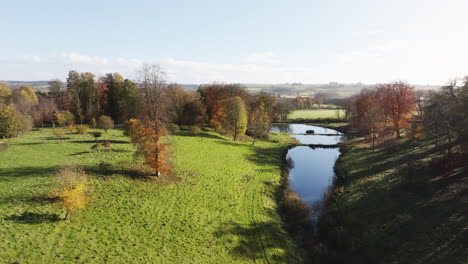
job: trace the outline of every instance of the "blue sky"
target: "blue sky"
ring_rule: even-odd
[[[69,70],[90,71],[99,75],[108,72],[119,72],[131,78],[142,63],[158,63],[167,71],[169,81],[183,83],[232,82],[251,83],[280,83],[287,82],[324,83],[333,81],[370,83],[402,80],[420,84],[442,84],[453,78],[468,74],[468,15],[468,0],[404,0],[382,1],[372,0],[246,1],[207,1],[49,1],[9,1],[2,4],[0,54],[0,80],[47,80],[53,78],[64,78]]]

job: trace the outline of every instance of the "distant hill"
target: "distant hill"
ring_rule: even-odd
[[[249,92],[256,93],[263,92],[285,96],[313,96],[319,93],[323,96],[334,98],[341,98],[353,95],[354,94],[362,89],[367,88],[371,89],[375,87],[375,84],[370,84],[354,83],[346,84],[334,82],[331,82],[327,84],[309,84],[295,83],[273,84],[242,84]],[[48,81],[1,81],[6,83],[11,87],[18,87],[22,85],[28,85],[34,87],[34,89],[44,92],[48,92]],[[423,90],[430,90],[439,88],[441,86],[433,85],[415,85],[416,89]],[[197,90],[200,84],[180,84],[184,89],[193,91]]]

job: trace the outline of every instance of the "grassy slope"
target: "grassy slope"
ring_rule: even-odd
[[[432,172],[429,166],[420,166],[415,177],[415,185],[411,187],[402,183],[402,179],[407,173],[406,163],[412,157],[417,159],[420,164],[426,164],[433,157],[438,155],[432,142],[422,140],[416,143],[403,140],[401,152],[392,155],[380,149],[373,154],[368,146],[357,144],[336,163],[337,172],[344,177],[345,182],[343,186],[336,189],[334,197],[330,201],[329,216],[338,216],[332,222],[335,238],[341,236],[341,241],[354,249],[353,256],[364,255],[372,263],[467,263],[468,259],[467,245],[468,241],[468,179],[461,168],[442,175],[430,176]],[[355,263],[362,263],[363,259],[357,257]],[[345,228],[341,231],[340,225]]]
[[[261,263],[300,263],[303,253],[285,231],[277,209],[274,194],[280,183],[280,151],[284,145],[280,143],[259,142],[255,147],[248,143],[235,143],[210,133],[204,133],[196,136],[186,133],[171,136],[175,173],[181,180],[165,185],[131,179],[120,171],[133,164],[133,148],[119,130],[112,130],[109,135],[103,135],[103,139],[111,139],[114,152],[91,152],[92,138],[88,137],[84,144],[80,135],[70,135],[62,144],[50,139],[50,129],[40,132],[32,132],[22,137],[5,141],[11,146],[0,154],[0,259],[8,264],[18,260],[24,263],[80,263],[97,262],[120,263],[250,263],[255,261]],[[57,221],[57,217],[63,217],[63,211],[46,198],[51,188],[51,177],[59,164],[81,164],[91,173],[92,201],[86,210],[72,216],[71,222]],[[97,164],[102,161],[113,164],[112,173],[98,173]]]
[[[333,118],[337,118],[337,110],[333,109],[314,109],[310,110],[295,110],[291,112],[288,116],[288,119],[318,119]],[[342,110],[338,110],[341,111],[340,116],[340,117],[344,117],[344,111]]]

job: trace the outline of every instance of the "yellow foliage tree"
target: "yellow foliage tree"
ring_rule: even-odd
[[[65,220],[69,220],[72,213],[85,209],[88,200],[87,193],[87,176],[82,169],[76,167],[70,166],[60,168],[56,175],[56,178],[58,185],[57,191],[55,192],[55,196],[57,199],[57,204],[64,208],[66,211]]]

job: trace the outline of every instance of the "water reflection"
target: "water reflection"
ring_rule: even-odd
[[[314,130],[315,134],[342,134],[342,133],[333,129],[327,128],[322,127],[318,126],[302,124],[295,124],[279,123],[281,124],[276,124],[272,125],[271,132],[293,133],[298,134],[305,134],[307,130]]]
[[[289,170],[289,179],[291,188],[299,195],[304,202],[312,208],[315,212],[312,218],[315,224],[318,215],[317,213],[324,196],[329,189],[333,182],[334,174],[334,165],[340,153],[338,147],[326,148],[317,148],[313,149],[307,146],[297,146],[289,150],[286,157],[290,165]],[[345,139],[345,135],[335,130],[312,125],[298,124],[275,124],[272,128],[272,132],[278,132],[304,134],[308,130],[313,130],[317,134],[330,134],[328,135],[291,135],[291,137],[297,138],[302,144],[308,144],[335,145]]]

